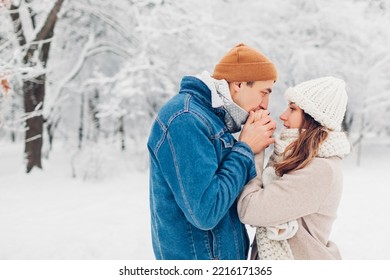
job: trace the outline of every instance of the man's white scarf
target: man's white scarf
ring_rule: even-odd
[[[211,93],[212,108],[223,108],[225,111],[224,121],[230,133],[235,133],[241,130],[241,126],[245,123],[248,117],[248,113],[233,101],[231,95],[228,82],[225,80],[217,80],[211,77],[210,73],[204,71],[199,75],[195,76],[199,79],[210,89]]]

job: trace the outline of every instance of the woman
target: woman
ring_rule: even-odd
[[[262,177],[263,155],[259,154],[255,156],[258,177],[254,179],[245,186],[239,198],[238,211],[241,221],[257,227],[255,241],[261,246],[253,245],[252,250],[252,258],[265,259],[341,259],[340,253],[336,245],[329,240],[332,226],[335,219],[342,192],[342,158],[350,152],[350,145],[346,134],[341,131],[341,124],[345,114],[347,102],[347,95],[344,81],[333,77],[325,77],[307,81],[287,90],[285,96],[289,103],[288,108],[280,117],[285,127],[275,142],[274,152]]]

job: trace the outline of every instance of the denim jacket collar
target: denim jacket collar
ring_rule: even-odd
[[[241,125],[244,124],[249,114],[231,100],[228,85],[225,80],[214,80],[208,72],[204,71],[202,74],[196,77],[187,77],[183,78],[181,86],[182,91],[187,87],[191,89],[190,93],[202,99],[208,105],[214,108],[217,114],[221,117],[220,111],[223,111],[222,121],[223,120],[229,132],[234,133],[241,131]],[[187,78],[197,79],[191,85],[187,79]],[[197,87],[193,87],[195,83]],[[204,88],[206,86],[206,91]]]
[[[179,94],[190,94],[199,99],[207,106],[213,109],[220,119],[224,122],[224,117],[226,113],[226,111],[222,108],[212,108],[211,93],[210,89],[208,88],[206,84],[199,79],[193,76],[184,76],[181,82]]]

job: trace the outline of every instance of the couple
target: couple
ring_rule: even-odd
[[[187,76],[182,79],[180,91],[160,109],[152,128],[148,143],[150,162],[150,204],[153,247],[156,259],[248,259],[249,239],[244,223],[256,227],[256,233],[251,252],[251,259],[341,259],[338,247],[328,239],[341,197],[342,187],[342,158],[351,151],[348,139],[340,128],[346,110],[347,98],[344,81],[330,76],[307,81],[287,89],[285,94],[288,104],[287,108],[280,117],[285,127],[278,138],[272,138],[277,124],[267,112],[269,97],[277,77],[277,72],[272,62],[258,51],[244,44],[239,44],[227,53],[216,66],[213,75],[204,72],[198,76]],[[274,150],[265,169],[263,171],[264,150],[274,142]],[[237,141],[232,134],[241,131]]]

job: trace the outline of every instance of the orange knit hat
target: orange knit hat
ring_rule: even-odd
[[[212,77],[218,80],[224,79],[229,82],[248,82],[274,80],[277,80],[277,72],[273,63],[265,56],[256,50],[242,43],[236,46],[223,57],[215,67]]]

